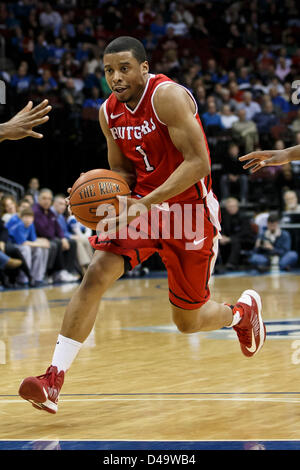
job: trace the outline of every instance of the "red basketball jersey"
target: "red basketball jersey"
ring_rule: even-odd
[[[133,111],[126,104],[119,102],[112,92],[104,104],[104,114],[113,137],[124,155],[132,161],[136,169],[137,179],[133,193],[144,196],[151,192],[163,183],[183,161],[183,157],[173,144],[169,135],[167,126],[159,120],[154,108],[153,99],[156,89],[169,81],[176,86],[180,86],[166,76],[161,74],[156,75],[150,74],[141,99]],[[182,193],[172,198],[168,202],[186,201],[205,198],[211,187],[211,173],[208,176],[200,180]],[[203,133],[203,128],[197,110],[197,105],[191,93],[183,87],[195,102],[195,116]],[[204,134],[208,155],[209,151],[206,139]]]

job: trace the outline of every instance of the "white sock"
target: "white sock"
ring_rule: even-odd
[[[228,328],[232,327],[239,323],[239,322],[241,319],[241,314],[239,310],[237,310],[233,315],[232,321],[230,325],[226,326]]]
[[[62,369],[65,373],[69,369],[73,361],[76,357],[83,343],[78,342],[70,338],[64,337],[66,336],[59,335],[54,352],[52,361],[52,365],[57,367],[59,373]]]

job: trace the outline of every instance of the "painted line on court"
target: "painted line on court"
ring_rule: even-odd
[[[69,399],[61,398],[60,403],[67,402],[131,402],[135,403],[139,401],[141,402],[170,401],[181,401],[186,402],[190,401],[201,402],[229,401],[236,402],[250,402],[275,403],[300,403],[300,399],[290,398],[277,398],[249,397],[250,398],[242,397],[231,397],[233,398],[225,397],[224,398],[218,397],[201,397],[203,398],[190,397],[158,398],[124,398],[118,397],[120,398],[77,398]],[[25,400],[21,399],[1,399],[0,403],[8,404],[25,403]]]
[[[273,392],[265,391],[263,392],[154,392],[120,393],[68,393],[70,394],[61,393],[59,397],[75,397],[84,396],[111,397],[109,396],[123,397],[132,396],[130,397],[143,396],[192,396],[215,395],[240,395],[238,396],[246,395],[244,396],[253,395],[300,395],[300,391],[281,391]],[[14,397],[18,398],[20,396],[17,394],[0,394],[0,399],[4,397]]]

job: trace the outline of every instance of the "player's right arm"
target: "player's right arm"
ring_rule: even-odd
[[[99,112],[99,118],[100,126],[105,136],[107,144],[108,154],[108,159],[109,165],[111,170],[121,174],[121,175],[126,181],[131,188],[134,185],[136,180],[136,173],[133,165],[130,160],[123,155],[119,147],[114,140],[110,130],[107,123],[104,113],[103,105],[102,105]]]
[[[300,160],[300,145],[295,146],[281,150],[274,150],[258,151],[252,152],[246,155],[239,158],[239,160],[243,162],[245,161],[249,162],[242,167],[245,169],[251,169],[251,174],[257,171],[265,166],[274,166],[283,165],[296,160]]]

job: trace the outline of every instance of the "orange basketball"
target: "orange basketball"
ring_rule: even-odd
[[[107,215],[107,212],[100,216],[96,215],[97,208],[102,204],[114,204],[116,216],[119,212],[119,203],[116,196],[130,196],[130,189],[125,179],[117,173],[109,170],[101,169],[94,169],[85,173],[77,179],[73,185],[70,195],[70,205],[72,212],[78,221],[85,226],[95,230],[99,221]]]

